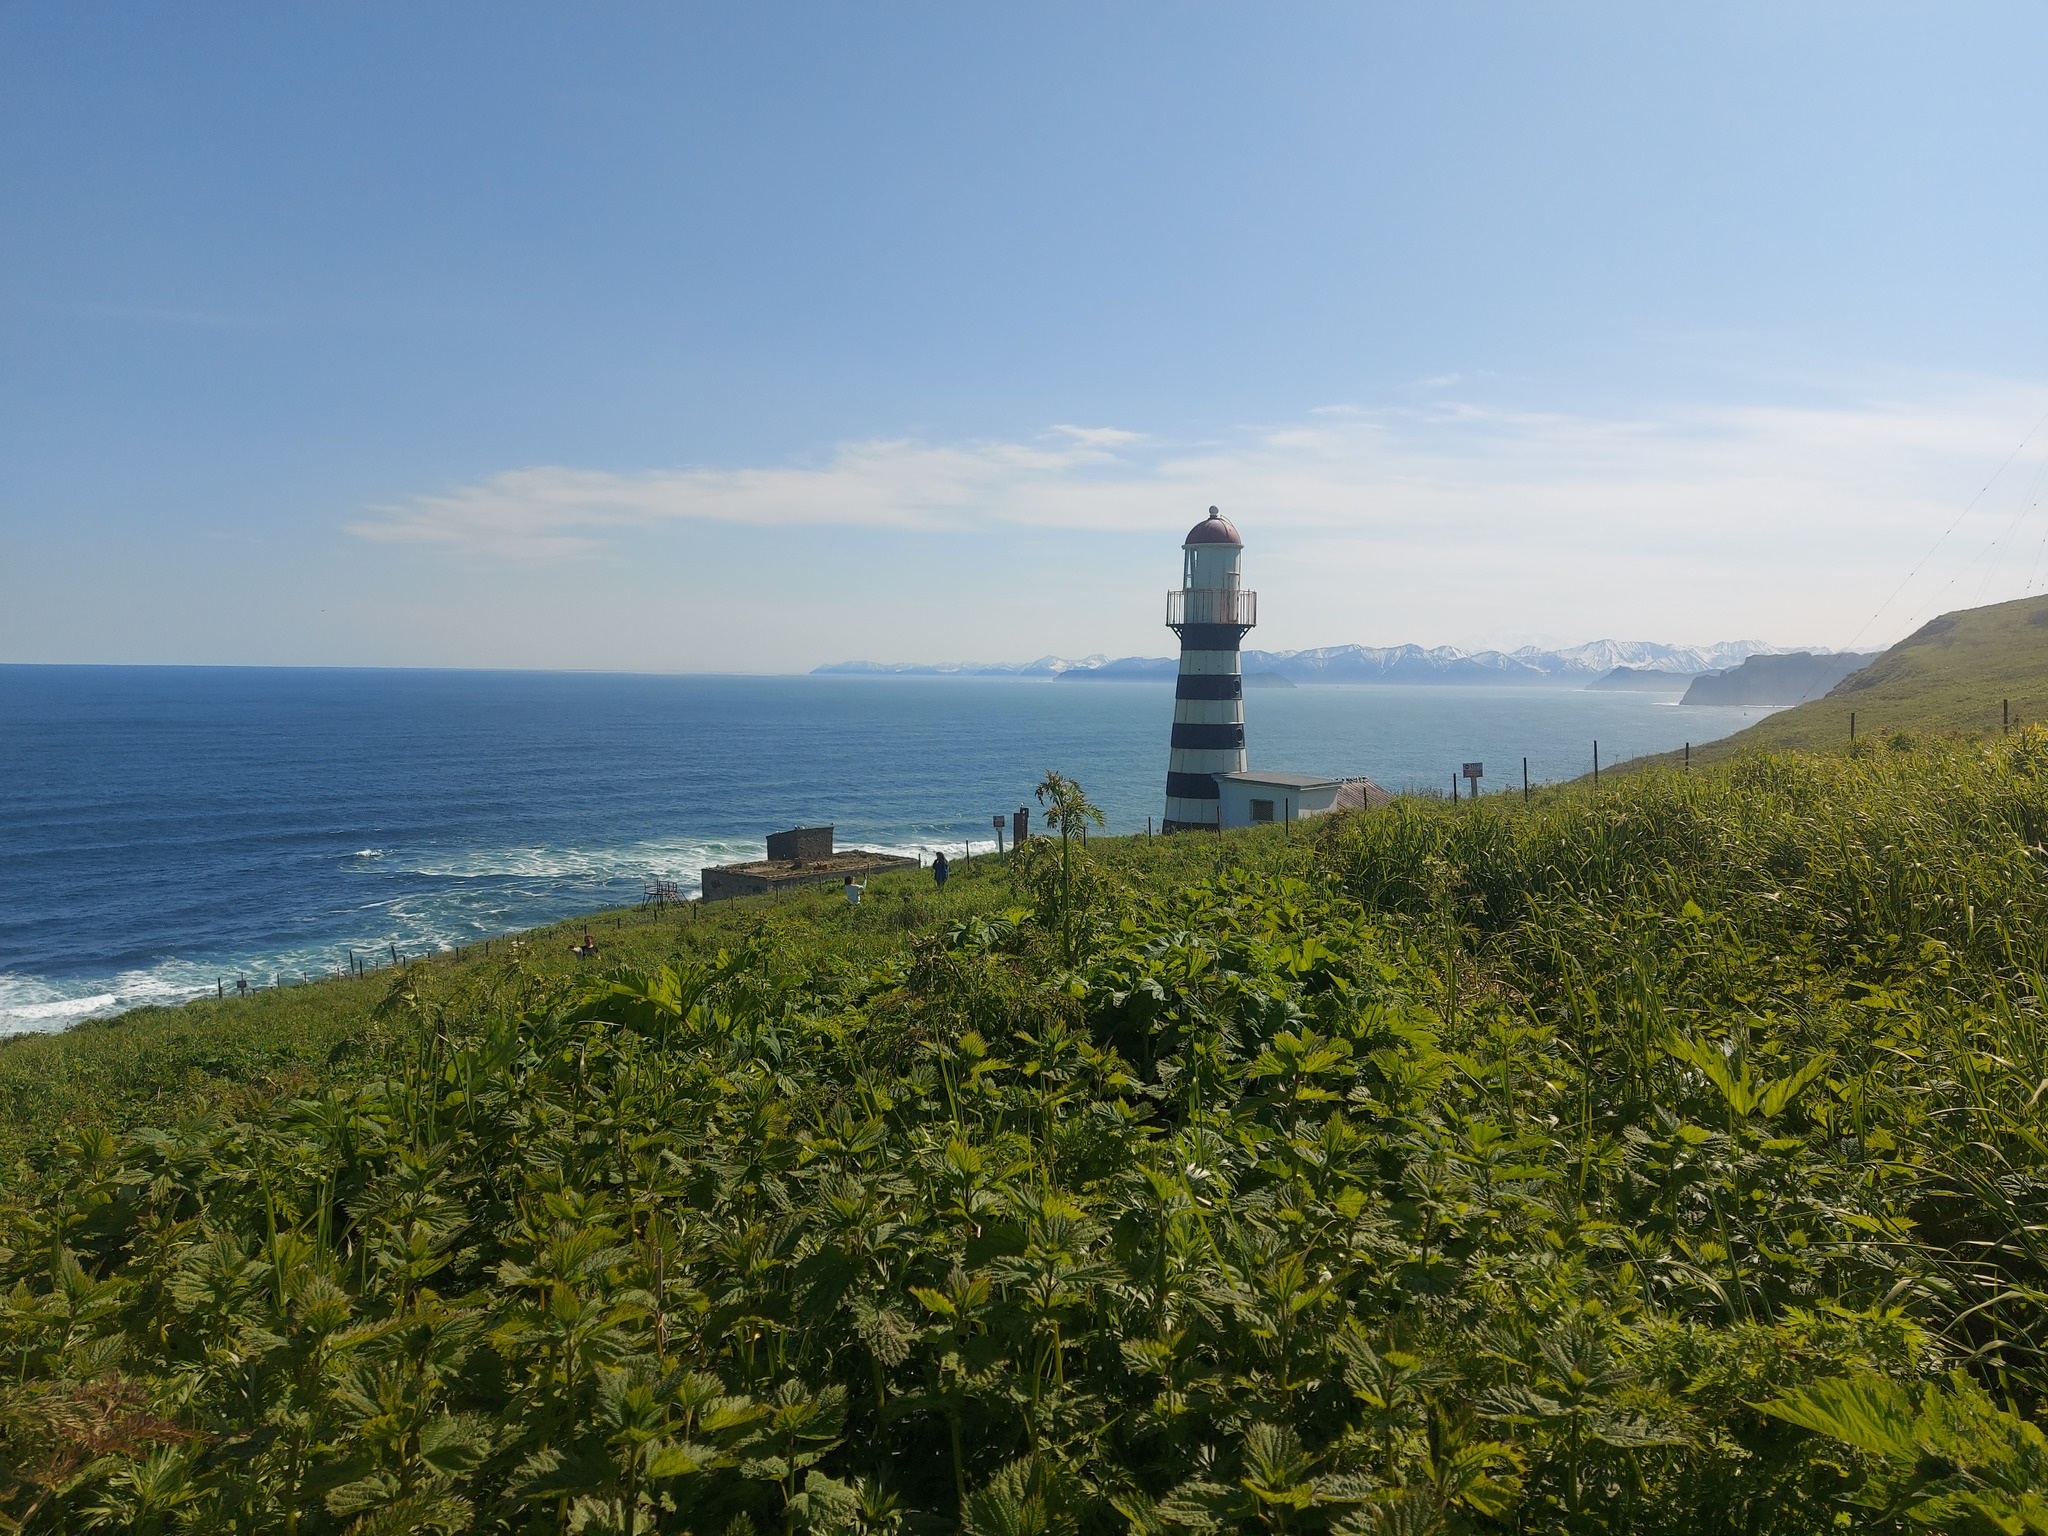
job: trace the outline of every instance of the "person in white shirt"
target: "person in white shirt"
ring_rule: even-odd
[[[846,900],[850,906],[856,906],[860,904],[865,886],[865,881],[857,881],[850,874],[845,877],[844,886]]]

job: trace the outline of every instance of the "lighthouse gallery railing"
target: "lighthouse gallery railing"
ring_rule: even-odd
[[[1257,594],[1253,591],[1233,588],[1196,587],[1170,590],[1167,594],[1167,626],[1176,629],[1184,625],[1217,624],[1251,628],[1256,625]]]

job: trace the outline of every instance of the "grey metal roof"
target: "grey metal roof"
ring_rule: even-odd
[[[1219,780],[1226,780],[1249,784],[1278,786],[1292,788],[1309,788],[1332,787],[1339,785],[1342,781],[1334,777],[1281,772],[1248,770],[1220,772],[1213,776]]]

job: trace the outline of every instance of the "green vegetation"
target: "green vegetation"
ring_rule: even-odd
[[[45,1146],[56,1127],[78,1118],[119,1129],[171,1119],[206,1105],[238,1098],[249,1088],[309,1083],[327,1072],[332,1058],[358,1050],[375,1006],[393,989],[394,971],[379,970],[170,1007],[147,1007],[57,1033],[0,1037],[0,1167]],[[874,880],[866,907],[850,912],[835,888],[811,888],[780,903],[752,902],[602,912],[453,953],[407,960],[430,969],[438,986],[459,990],[498,972],[513,958],[524,975],[561,982],[602,969],[656,965],[674,958],[707,956],[770,928],[778,946],[798,964],[832,956],[863,965],[903,945],[908,932],[1007,899],[1007,886],[983,881],[988,862],[959,863],[943,897],[932,891],[929,877],[887,876]],[[580,961],[570,952],[588,930],[598,942],[597,964]]]
[[[1932,620],[1821,697],[1771,715],[1733,736],[1692,747],[1693,763],[1721,761],[1753,751],[1848,749],[1851,711],[1855,712],[1858,743],[1869,751],[1931,735],[1990,735],[2003,730],[2002,705],[2009,699],[2013,721],[2048,721],[2048,597],[2036,597],[1947,614]],[[1670,763],[1679,755],[1665,754],[1642,762]]]
[[[0,1518],[6,1530],[766,1532],[1744,1532],[2048,1530],[2048,1021],[2048,733],[1856,757],[1762,757],[1692,774],[1643,771],[1591,795],[1396,805],[1301,831],[1084,842],[1080,787],[1048,780],[1068,831],[948,887],[880,881],[857,912],[827,896],[640,921],[607,939],[636,964],[576,969],[561,934],[509,954],[415,966],[368,981],[178,1011],[0,1051],[16,1165],[0,1204]],[[161,1097],[149,1092],[150,1044],[183,1032]],[[25,1080],[61,1064],[76,1085],[34,1095]],[[248,1056],[203,1056],[255,1020]]]

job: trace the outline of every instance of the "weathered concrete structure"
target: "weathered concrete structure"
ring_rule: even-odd
[[[793,829],[768,835],[768,858],[754,862],[702,868],[700,896],[705,901],[769,894],[820,883],[842,883],[847,874],[859,879],[878,870],[916,867],[917,859],[857,849],[835,852],[833,826]]]
[[[768,861],[783,862],[828,859],[834,855],[835,828],[829,825],[822,827],[796,828],[767,835],[767,857]]]

